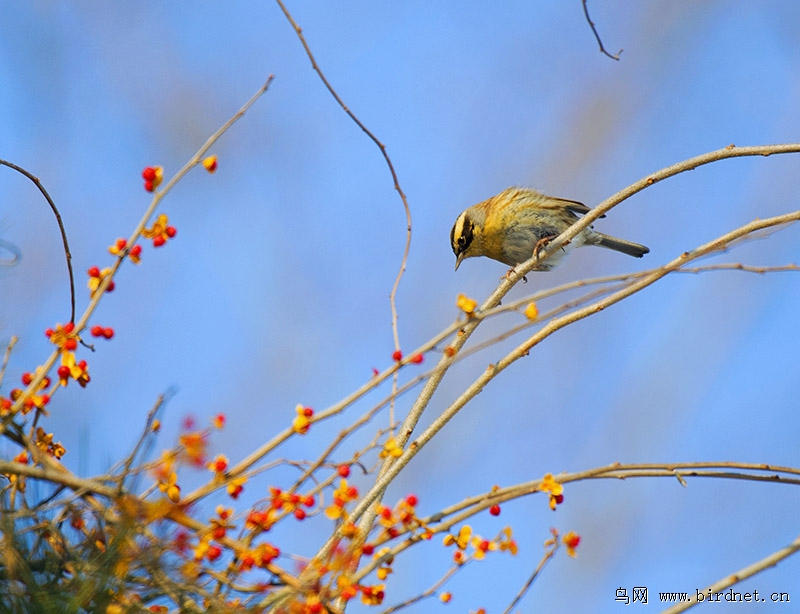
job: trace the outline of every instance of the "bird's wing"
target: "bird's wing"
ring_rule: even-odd
[[[588,213],[591,209],[582,203],[580,202],[567,199],[559,198],[553,198],[563,204],[564,207],[573,213],[582,215]],[[603,215],[599,217],[606,217]]]

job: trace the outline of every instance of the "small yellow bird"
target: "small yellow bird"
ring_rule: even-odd
[[[474,205],[462,212],[457,218],[450,234],[451,246],[456,257],[456,271],[465,258],[485,256],[513,267],[527,260],[536,252],[578,220],[578,215],[588,213],[591,209],[579,202],[548,196],[529,188],[512,187],[489,199]],[[547,271],[557,266],[566,254],[568,248],[595,245],[621,252],[639,258],[650,251],[646,246],[600,233],[588,226],[567,245],[532,270]]]

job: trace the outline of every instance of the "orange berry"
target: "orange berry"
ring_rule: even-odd
[[[350,473],[350,466],[346,464],[340,464],[337,468],[337,472],[340,477],[345,478],[349,477]]]

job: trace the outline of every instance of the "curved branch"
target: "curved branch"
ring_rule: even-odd
[[[587,3],[588,0],[582,0],[582,4],[585,17],[597,41],[600,50],[603,54],[612,59],[618,61],[620,60],[620,55],[624,49],[620,49],[615,55],[610,54],[605,48],[594,23],[591,19],[589,13]]]
[[[49,194],[39,179],[31,173],[23,168],[6,160],[0,159],[0,165],[4,165],[20,173],[33,182],[45,198],[55,217],[61,234],[69,276],[71,301],[70,322],[74,323],[75,317],[75,291],[74,276],[71,259],[72,258],[64,225],[59,211]],[[11,249],[10,244],[3,242],[3,246],[7,249]],[[17,258],[11,262],[15,263]]]
[[[407,198],[399,183],[398,177],[385,146],[347,106],[325,76],[318,64],[299,26],[281,0],[275,0],[297,35],[311,63],[313,69],[318,75],[326,88],[341,108],[350,118],[368,137],[379,148],[393,179],[394,189],[398,192],[403,204],[407,224],[405,245],[400,267],[394,282],[390,296],[394,342],[396,350],[400,350],[399,334],[397,324],[396,294],[401,280],[406,269],[410,246],[412,227],[411,213]]]

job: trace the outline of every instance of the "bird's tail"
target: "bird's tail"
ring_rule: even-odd
[[[597,232],[593,231],[590,241],[588,243],[610,249],[635,257],[640,258],[650,252],[649,248],[643,245]]]

